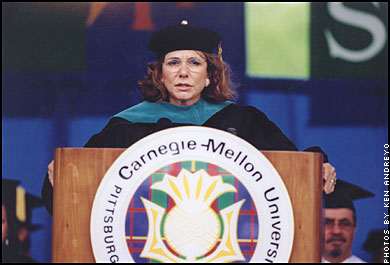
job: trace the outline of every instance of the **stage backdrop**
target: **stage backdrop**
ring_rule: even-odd
[[[48,164],[53,158],[53,150],[58,147],[82,147],[91,135],[100,131],[112,115],[141,101],[136,82],[145,75],[147,63],[155,58],[145,47],[152,31],[186,20],[191,24],[210,28],[222,34],[223,57],[231,65],[235,79],[240,85],[238,103],[255,106],[264,112],[302,149],[314,145],[322,146],[337,171],[337,177],[364,187],[376,194],[375,198],[357,201],[358,228],[353,248],[355,254],[367,260],[369,256],[362,246],[370,230],[385,227],[383,220],[384,213],[383,196],[388,187],[384,185],[384,145],[388,143],[388,4],[375,2],[367,3],[210,3],[184,2],[162,3],[107,3],[2,3],[2,70],[2,174],[4,178],[19,179],[28,192],[39,195]],[[32,233],[31,256],[39,262],[49,262],[51,258],[51,218],[42,206],[33,212],[33,223],[43,224],[44,228]]]

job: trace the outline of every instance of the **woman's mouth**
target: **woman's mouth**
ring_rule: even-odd
[[[179,83],[174,86],[181,90],[187,90],[191,88],[192,86],[186,83]]]

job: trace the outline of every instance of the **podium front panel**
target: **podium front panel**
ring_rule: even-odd
[[[107,170],[116,159],[125,149],[105,148],[58,148],[55,152],[54,205],[53,218],[52,262],[95,262],[90,239],[90,221],[91,211],[96,191]],[[281,176],[288,191],[293,208],[294,216],[294,239],[292,251],[289,262],[320,262],[321,258],[322,228],[321,222],[322,218],[322,159],[319,153],[301,152],[266,151],[262,153],[269,159]]]

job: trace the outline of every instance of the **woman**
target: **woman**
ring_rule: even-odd
[[[230,79],[230,73],[229,66],[222,60],[221,36],[211,30],[190,25],[185,20],[180,24],[171,26],[153,33],[147,48],[156,54],[157,61],[148,64],[148,76],[139,81],[144,102],[123,111],[113,116],[103,130],[90,138],[85,147],[109,147],[126,148],[142,138],[152,133],[166,128],[185,125],[196,125],[210,127],[230,132],[246,140],[260,150],[284,150],[297,151],[296,147],[266,115],[254,107],[237,105],[231,102],[236,95]],[[328,193],[332,192],[335,184],[336,176],[334,168],[327,161],[326,155],[324,155],[324,191]],[[51,162],[42,192],[43,199],[48,202],[52,201],[52,188],[50,183],[52,179],[53,164]],[[309,150],[322,152],[320,148],[316,147]],[[216,54],[212,53],[216,49]]]

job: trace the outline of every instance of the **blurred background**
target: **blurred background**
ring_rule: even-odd
[[[278,125],[300,150],[317,144],[328,154],[330,162],[336,167],[337,177],[363,187],[377,195],[373,198],[356,201],[358,226],[352,252],[369,262],[371,254],[362,248],[371,230],[387,228],[383,223],[384,212],[389,213],[383,204],[384,191],[388,189],[384,184],[384,145],[388,143],[388,3],[371,2],[347,3],[296,3],[174,2],[170,3],[102,2],[45,2],[2,2],[2,178],[19,180],[26,191],[39,197],[47,166],[53,158],[54,149],[60,147],[82,147],[91,135],[100,131],[111,116],[141,101],[137,83],[146,73],[146,64],[154,59],[154,55],[145,48],[152,31],[187,20],[192,24],[213,29],[222,35],[223,58],[231,65],[235,80],[240,83],[238,103],[256,106]],[[36,207],[32,214],[32,223],[43,226],[31,234],[31,257],[40,262],[51,262],[51,217],[43,207]]]

